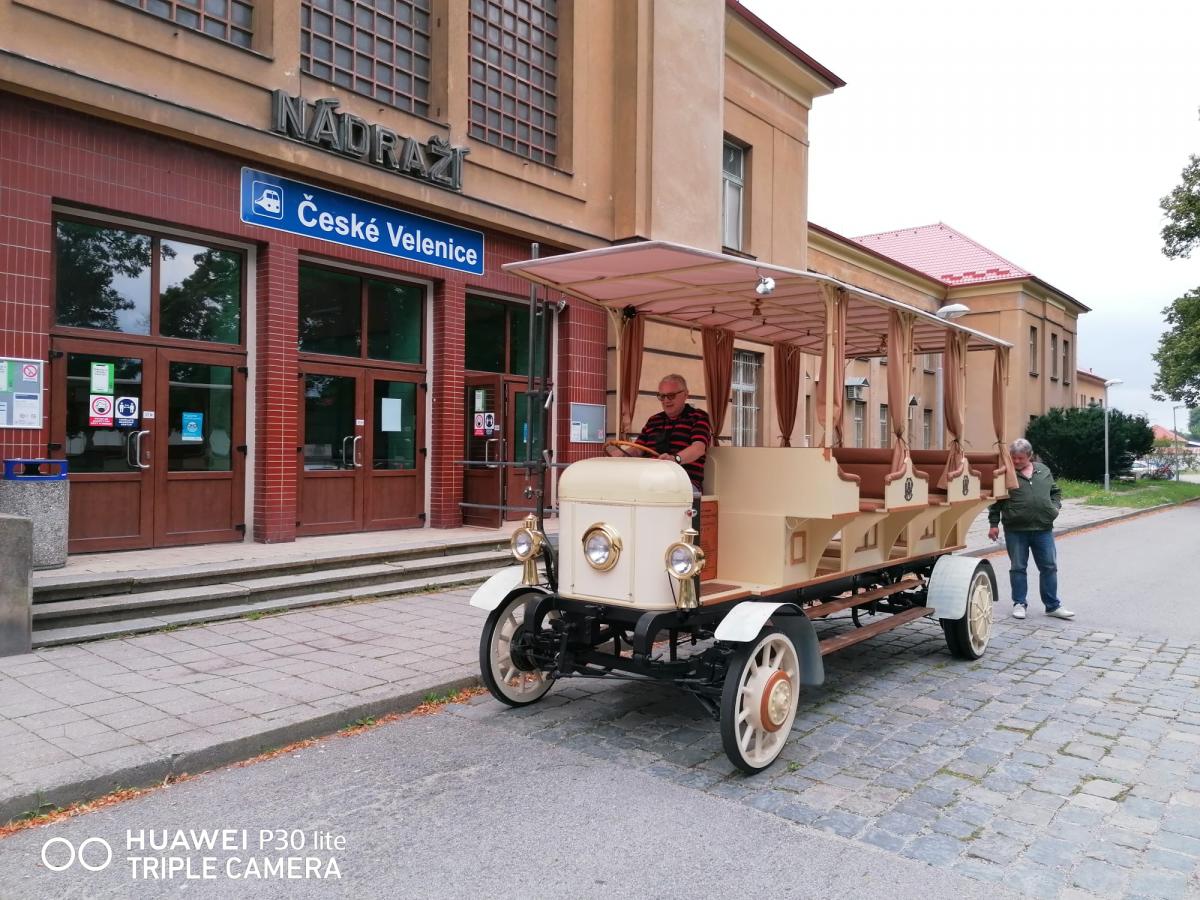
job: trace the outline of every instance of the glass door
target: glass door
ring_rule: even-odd
[[[240,540],[244,532],[244,466],[246,449],[244,403],[245,374],[238,357],[223,357],[208,353],[160,350],[158,355],[159,403],[154,454],[159,463],[155,470],[155,544],[166,545]]]
[[[370,379],[370,403],[366,425],[367,441],[364,472],[367,483],[364,514],[366,527],[375,529],[419,525],[424,517],[424,388],[416,381],[373,375]]]
[[[504,468],[500,463],[505,459],[504,404],[505,399],[503,377],[498,375],[468,375],[465,379],[465,457],[463,492],[463,524],[495,528],[501,526]]]
[[[52,387],[51,452],[68,460],[72,495],[69,513],[69,553],[144,548],[153,546],[153,515],[156,351],[98,341],[57,339],[53,342],[51,374]]]
[[[512,448],[510,455],[513,463],[521,463],[531,456],[536,461],[544,445],[545,413],[542,409],[535,410],[532,421],[532,434],[528,411],[528,394],[525,386],[509,382],[505,385],[510,400],[505,406],[514,412],[509,418],[507,432],[508,436],[507,445]],[[537,508],[536,496],[526,496],[526,492],[535,486],[537,477],[518,465],[506,466],[505,481],[505,518],[509,520],[522,519]],[[548,476],[543,490],[548,490],[549,480]]]
[[[365,426],[362,391],[362,373],[356,370],[327,366],[305,365],[300,378],[300,405],[299,428],[301,438],[297,534],[321,534],[361,530],[363,523],[363,481],[360,474],[365,465]]]

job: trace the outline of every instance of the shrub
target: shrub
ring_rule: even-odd
[[[1085,481],[1102,481],[1104,476],[1104,409],[1096,406],[1085,408],[1055,408],[1031,421],[1026,430],[1026,436],[1040,459],[1059,477]],[[1116,476],[1127,473],[1134,459],[1145,455],[1153,448],[1153,433],[1146,419],[1109,409],[1109,475]]]

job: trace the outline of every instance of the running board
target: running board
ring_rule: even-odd
[[[836,652],[912,621],[930,615],[933,611],[925,607],[915,607],[908,610],[890,615],[883,619],[853,630],[822,640],[819,645],[822,656]]]
[[[915,579],[908,579],[859,594],[855,594],[849,597],[830,600],[804,609],[805,614],[811,619],[823,617],[850,608],[863,605],[899,592],[912,589],[920,586],[921,582]]]

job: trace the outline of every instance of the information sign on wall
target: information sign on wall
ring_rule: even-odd
[[[599,404],[570,403],[570,442],[575,443],[603,443],[605,439],[606,423],[606,406]]]
[[[378,252],[412,261],[477,275],[484,274],[484,233],[244,167],[241,174],[241,220],[246,223],[327,241],[350,247]]]
[[[0,428],[25,429],[40,429],[42,425],[43,395],[43,362],[39,360],[12,358],[0,358]]]

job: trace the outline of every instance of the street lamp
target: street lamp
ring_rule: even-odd
[[[1109,459],[1109,407],[1108,388],[1123,383],[1122,379],[1110,379],[1105,381],[1104,385],[1105,389],[1104,404],[1104,491],[1108,492],[1110,488]]]
[[[1189,409],[1185,404],[1180,406],[1173,406],[1172,411],[1172,444],[1175,445],[1176,451],[1174,457],[1174,480],[1179,481],[1179,474],[1181,455],[1181,449],[1179,446],[1179,438],[1176,421],[1176,411],[1181,408]]]

